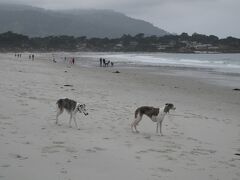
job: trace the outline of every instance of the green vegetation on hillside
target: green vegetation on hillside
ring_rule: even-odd
[[[0,34],[0,52],[15,51],[100,51],[139,52],[173,52],[184,53],[207,52],[240,53],[240,39],[232,37],[228,37],[220,40],[217,36],[211,35],[209,36],[201,34],[195,33],[190,36],[186,33],[182,33],[181,35],[168,35],[159,37],[157,36],[146,36],[142,33],[134,36],[128,35],[124,35],[119,38],[108,39],[110,38],[86,38],[85,36],[81,37],[67,36],[60,36],[34,37],[31,38],[27,36],[19,34],[14,33],[10,31],[5,33]]]

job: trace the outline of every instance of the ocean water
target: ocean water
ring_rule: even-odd
[[[95,64],[99,59],[100,57],[105,58],[121,66],[158,66],[183,67],[206,68],[210,68],[220,72],[235,73],[240,73],[240,54],[236,53],[237,54],[190,54],[168,53],[77,53],[75,56],[83,58],[91,59],[95,60]],[[88,61],[89,65],[90,64],[94,63]]]
[[[179,76],[183,76],[194,77],[205,82],[229,87],[240,88],[240,54],[190,54],[168,53],[111,53],[113,52],[105,53],[101,53],[79,52],[71,55],[75,56],[78,64],[82,66],[99,66],[99,58],[102,57],[115,63],[115,67],[126,67],[128,68],[151,67],[155,69],[149,72],[154,73],[163,73],[163,69],[168,69],[168,74],[170,75],[174,74]]]

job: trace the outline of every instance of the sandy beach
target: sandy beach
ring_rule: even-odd
[[[166,180],[180,179],[185,180],[236,180],[240,179],[240,156],[235,154],[240,154],[240,91],[232,91],[233,87],[223,86],[216,83],[210,83],[206,78],[178,75],[177,71],[165,69],[161,70],[148,68],[120,68],[116,66],[107,68],[93,67],[70,66],[63,62],[53,63],[49,54],[36,54],[34,62],[28,59],[28,52],[20,58],[15,58],[13,54],[0,54],[0,179],[5,180],[17,179],[22,180],[75,180],[79,179],[86,180],[157,180],[161,179]],[[137,107],[145,105],[161,107],[168,102],[174,104],[177,109],[165,117],[163,124],[163,136],[156,135],[155,131],[156,125],[148,118],[144,117],[138,128],[140,133],[132,133],[130,127],[134,117],[134,112]],[[77,118],[80,130],[68,127],[69,114],[65,113],[59,118],[60,126],[55,125],[56,107],[56,101],[64,96],[86,104],[89,115],[78,114]],[[114,73],[117,69],[121,73]]]

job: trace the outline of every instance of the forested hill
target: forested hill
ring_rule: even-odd
[[[142,20],[132,18],[120,13],[110,10],[77,10],[63,10],[59,11],[47,10],[40,8],[22,5],[18,5],[0,4],[0,33],[11,31],[22,34],[27,35],[31,37],[40,37],[54,35],[54,36],[61,35],[77,36],[98,37],[104,37],[113,38],[120,37],[124,34],[129,34],[134,36],[139,33],[143,33],[146,35],[154,35],[161,36],[169,34],[169,33],[159,28],[154,26],[150,23]]]

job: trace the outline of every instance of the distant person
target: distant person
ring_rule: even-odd
[[[34,60],[34,54],[32,54],[32,60]]]
[[[103,58],[102,61],[105,68],[106,66],[106,60]]]
[[[31,57],[31,53],[29,56],[29,59],[31,59],[32,55]]]
[[[102,58],[99,59],[100,63],[100,67],[102,67]]]
[[[115,66],[114,65],[113,61],[112,63],[111,61],[111,67]]]
[[[73,56],[72,60],[72,64],[75,64],[75,58]]]
[[[64,59],[65,63],[67,59],[65,56]]]

